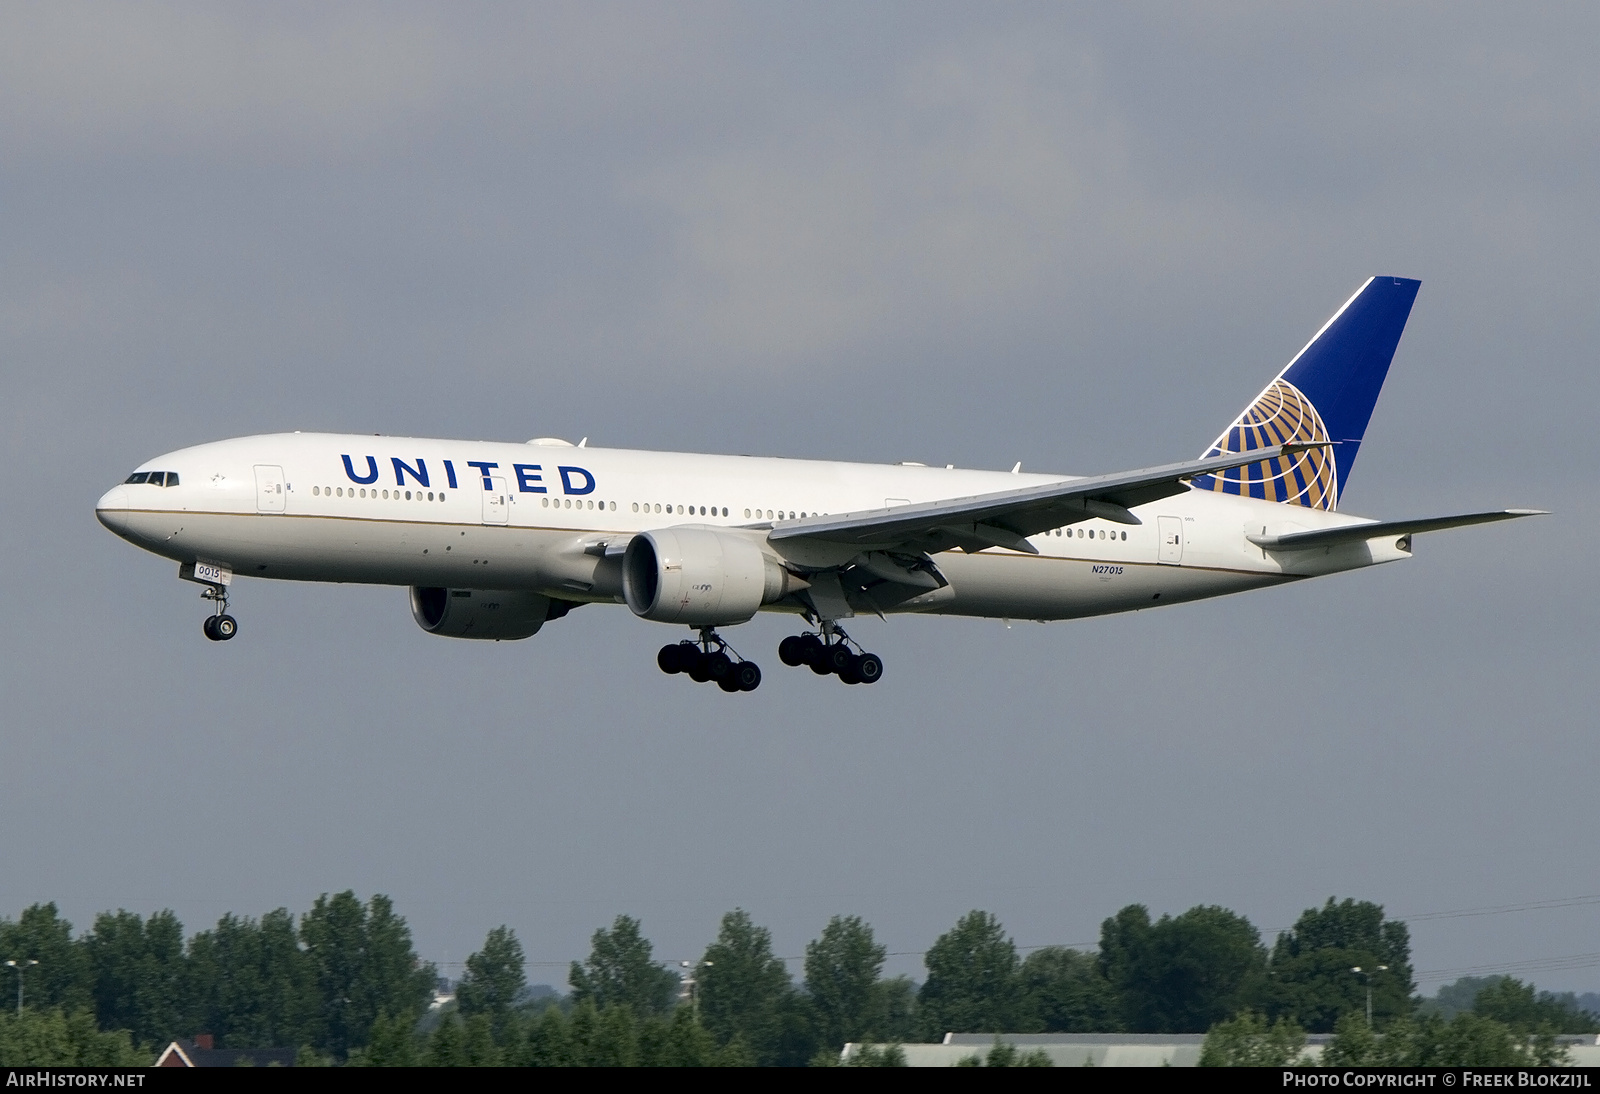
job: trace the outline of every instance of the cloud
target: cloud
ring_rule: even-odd
[[[672,257],[654,314],[685,344],[707,344],[741,366],[831,355],[851,341],[886,337],[892,327],[1025,308],[1044,293],[1073,255],[1101,247],[1107,219],[1095,200],[1123,174],[1125,144],[1114,112],[1097,99],[1092,57],[1077,51],[1048,51],[1001,39],[978,49],[942,48],[908,62],[890,80],[885,101],[811,98],[727,145],[650,165],[625,190],[667,220]]]

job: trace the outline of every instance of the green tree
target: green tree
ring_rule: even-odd
[[[641,1066],[658,1067],[698,1067],[723,1066],[724,1057],[711,1033],[700,1024],[689,1007],[679,1007],[666,1019],[655,1017],[646,1019],[639,1030],[639,1062]]]
[[[1103,922],[1099,962],[1118,1000],[1124,1027],[1134,1032],[1197,1033],[1255,1004],[1262,993],[1266,955],[1256,930],[1245,918],[1217,906],[1198,906],[1176,916],[1164,916],[1152,925],[1145,907],[1133,904]]]
[[[1473,1009],[1476,1014],[1504,1023],[1512,1029],[1525,1034],[1540,1032],[1563,1034],[1592,1033],[1597,1031],[1596,1017],[1580,1010],[1572,1000],[1547,993],[1537,993],[1534,986],[1509,977],[1502,977],[1480,989],[1474,1001]]]
[[[569,978],[574,1003],[589,999],[598,1007],[619,1004],[630,1006],[638,1017],[666,1014],[671,1008],[679,986],[679,977],[653,960],[651,943],[643,937],[639,920],[620,914],[609,929],[596,929],[591,940],[591,953],[586,964],[572,963]]]
[[[364,907],[352,891],[320,896],[300,924],[301,939],[322,1006],[322,1047],[342,1060],[352,1048],[367,1044],[375,1017],[383,1011],[397,1018],[419,1014],[429,998],[435,978],[434,967],[418,962],[405,921],[394,913],[390,898],[375,894]]]
[[[429,1037],[423,1061],[426,1066],[437,1067],[467,1067],[467,1052],[465,1034],[456,1014],[452,1012],[444,1016]]]
[[[698,978],[699,1009],[703,1023],[723,1046],[741,1040],[759,1064],[802,1063],[810,1057],[808,1038],[796,1035],[803,1022],[795,991],[783,962],[772,954],[770,932],[754,925],[747,912],[737,909],[724,915],[717,939],[706,949]]]
[[[1367,1028],[1364,1015],[1348,1014],[1340,1019],[1320,1062],[1326,1067],[1560,1066],[1569,1062],[1568,1053],[1547,1033],[1531,1037],[1495,1020],[1464,1011],[1447,1022],[1436,1015],[1398,1017],[1380,1032]]]
[[[502,1064],[502,1053],[497,1043],[491,1016],[482,1012],[465,1018],[462,1043],[463,1066],[476,1067],[496,1067]]]
[[[407,1018],[393,1019],[385,1012],[380,1012],[372,1026],[371,1037],[364,1063],[371,1067],[415,1067],[419,1062],[417,1039],[413,1031],[413,1023]]]
[[[906,975],[877,981],[873,986],[873,1001],[871,1007],[873,1033],[889,1042],[903,1042],[912,1040],[917,1034],[916,986]]]
[[[495,1041],[502,1044],[508,1043],[515,1025],[515,1007],[526,983],[524,952],[513,931],[504,925],[489,931],[483,949],[467,957],[465,973],[457,987],[457,997],[462,1015],[468,1017],[481,1014],[487,1016]]]
[[[98,1027],[93,1012],[84,1007],[69,1013],[53,1008],[47,1010],[27,1007],[20,1016],[12,1010],[0,1008],[0,1067],[147,1067],[154,1061],[151,1054],[134,1046],[126,1030],[103,1031]]]
[[[919,1020],[926,1040],[938,1040],[947,1032],[1011,1032],[1019,1018],[1019,964],[1014,942],[1006,935],[996,916],[975,909],[962,917],[950,931],[938,937],[923,959],[928,975],[918,996]]]
[[[25,967],[24,976],[26,1004],[40,1008],[60,1008],[69,1013],[92,1005],[92,974],[84,947],[72,939],[72,924],[61,917],[55,903],[29,905],[16,921],[0,920],[0,960],[37,961],[37,965]],[[14,969],[4,968],[4,979],[0,981],[0,998],[16,999],[17,975]]]
[[[317,987],[307,955],[301,950],[292,913],[282,908],[264,914],[259,921],[226,913],[212,929],[198,933],[188,941],[187,1003],[194,1030],[213,1033],[223,1047],[307,1046],[318,1040],[319,1006]]]
[[[1045,947],[1031,952],[1020,965],[1019,978],[1026,1018],[1017,1029],[1050,1032],[1107,1032],[1120,1028],[1116,1018],[1116,1000],[1095,956],[1064,947]]]
[[[1441,985],[1434,996],[1421,999],[1415,1009],[1418,1016],[1433,1014],[1448,1020],[1460,1012],[1473,1010],[1477,997],[1482,990],[1504,978],[1500,976],[1478,977],[1460,977],[1450,984]]]
[[[103,1027],[128,1029],[136,1043],[165,1043],[197,1032],[189,993],[183,927],[171,911],[156,912],[146,920],[133,912],[100,913],[84,943],[91,971],[97,1016]]]
[[[804,964],[805,984],[817,1016],[817,1032],[824,1046],[835,1047],[865,1038],[869,1033],[882,1031],[887,1016],[877,1012],[883,997],[876,989],[887,949],[876,942],[871,927],[858,917],[835,917],[827,923],[820,937],[807,945]]]
[[[528,1024],[521,1060],[524,1066],[566,1067],[576,1065],[566,1016],[555,1005],[546,1008],[542,1015]]]
[[[1207,1033],[1198,1066],[1229,1067],[1269,1067],[1304,1066],[1307,1061],[1304,1052],[1306,1040],[1304,1031],[1290,1019],[1281,1018],[1270,1024],[1265,1016],[1256,1012],[1247,1011],[1234,1018],[1216,1024]]]
[[[1354,1011],[1365,1012],[1368,978],[1351,970],[1359,966],[1370,973],[1374,1022],[1380,1025],[1411,1010],[1413,988],[1408,925],[1385,919],[1381,905],[1349,899],[1337,903],[1331,896],[1323,907],[1305,910],[1291,930],[1278,936],[1270,962],[1269,1007],[1274,1014],[1291,1018],[1311,1032],[1330,1032],[1341,1015]]]

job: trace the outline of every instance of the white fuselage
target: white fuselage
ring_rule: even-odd
[[[1007,490],[1068,478],[960,469],[572,447],[564,443],[522,444],[334,434],[279,434],[233,439],[188,448],[146,462],[139,471],[174,473],[178,485],[125,484],[111,489],[96,505],[100,521],[135,545],[183,563],[213,563],[244,577],[476,589],[524,589],[579,603],[621,601],[621,566],[593,548],[599,539],[677,526],[759,530],[807,515],[852,513]],[[1408,557],[1408,542],[1374,541],[1292,552],[1267,552],[1246,540],[1246,533],[1280,534],[1359,523],[1349,516],[1207,491],[1193,491],[1134,509],[1137,526],[1091,519],[1029,539],[1038,555],[999,549],[936,556],[948,586],[894,610],[1047,621],[1095,615],[1208,597]]]

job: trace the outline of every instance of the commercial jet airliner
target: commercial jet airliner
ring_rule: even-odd
[[[133,544],[173,560],[214,606],[202,629],[212,641],[233,639],[239,625],[226,609],[235,576],[406,586],[415,623],[433,635],[476,639],[522,639],[583,604],[619,603],[644,620],[690,627],[696,637],[662,647],[658,667],[733,692],[755,690],[762,673],[718,632],[767,611],[799,616],[808,628],[778,646],[783,663],[860,685],[880,680],[884,662],[851,639],[840,624],[860,614],[916,613],[1049,621],[1165,606],[1405,559],[1418,533],[1530,515],[1538,510],[1516,509],[1380,522],[1338,512],[1338,506],[1420,283],[1380,276],[1366,282],[1197,460],[1091,478],[931,467],[605,449],[544,437],[524,444],[358,435],[289,433],[230,439],[178,450],[147,462],[98,500],[97,519]]]

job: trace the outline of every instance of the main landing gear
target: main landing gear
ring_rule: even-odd
[[[696,682],[714,682],[726,693],[754,691],[760,684],[762,675],[758,665],[743,659],[710,627],[700,629],[700,638],[663,646],[657,654],[658,667],[667,674],[685,673]]]
[[[883,661],[876,655],[865,651],[851,652],[851,641],[841,628],[824,622],[821,634],[808,633],[785,638],[779,645],[779,658],[790,667],[807,666],[818,675],[836,675],[847,685],[876,683],[883,675]]]
[[[207,617],[203,623],[203,631],[206,637],[213,641],[228,641],[236,635],[238,628],[237,620],[227,613],[228,599],[226,587],[219,585],[207,585],[201,592],[202,599],[214,601],[216,605],[215,613]]]

